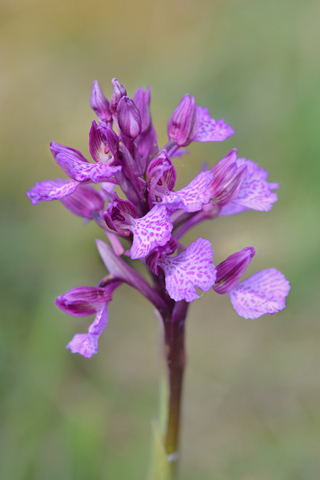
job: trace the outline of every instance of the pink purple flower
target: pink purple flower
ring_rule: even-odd
[[[101,240],[97,240],[98,250],[109,273],[99,283],[97,287],[77,287],[62,295],[56,301],[57,307],[74,316],[97,315],[86,333],[79,333],[68,343],[67,348],[89,358],[98,351],[98,340],[108,321],[108,306],[114,289],[124,282],[136,289],[160,311],[163,318],[180,319],[178,312],[186,312],[186,305],[199,297],[197,289],[205,292],[211,289],[220,294],[228,294],[237,313],[246,318],[256,318],[265,313],[274,313],[284,308],[290,286],[283,274],[274,269],[263,270],[243,281],[239,281],[255,252],[254,247],[247,247],[230,256],[216,267],[213,263],[211,241],[199,237],[186,247],[180,241],[184,234],[204,220],[212,220],[220,215],[228,216],[249,209],[268,211],[278,197],[273,191],[279,184],[267,182],[268,173],[252,161],[237,157],[237,150],[233,149],[218,163],[205,168],[183,188],[175,190],[177,175],[174,159],[187,152],[184,147],[195,141],[203,142],[222,141],[234,134],[233,129],[222,120],[214,120],[206,108],[197,105],[194,97],[185,95],[173,113],[167,125],[169,141],[160,148],[150,112],[151,90],[139,88],[131,98],[122,84],[114,77],[110,102],[104,95],[97,81],[93,82],[90,105],[99,119],[91,124],[89,135],[89,150],[93,161],[88,161],[78,150],[52,142],[50,148],[56,162],[69,178],[43,181],[34,185],[27,194],[34,205],[41,201],[60,200],[71,213],[86,219],[93,219],[108,238],[110,246]],[[129,262],[141,259],[152,280],[148,282]],[[100,189],[95,188],[92,184],[100,184]]]

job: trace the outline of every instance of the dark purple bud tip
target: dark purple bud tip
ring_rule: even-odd
[[[213,288],[217,293],[221,294],[225,294],[231,291],[234,286],[238,283],[238,281],[243,274],[246,268],[255,254],[255,250],[254,247],[247,247],[239,252],[235,253],[230,256],[216,267],[217,274],[215,283]]]
[[[55,303],[60,309],[69,314],[75,316],[86,316],[95,313],[101,309],[102,305],[108,303],[111,299],[110,293],[106,289],[97,287],[81,286],[70,290],[56,299]]]
[[[141,119],[140,114],[138,109],[132,100],[128,96],[123,96],[120,101],[117,108],[117,113],[119,126],[121,130],[125,135],[133,140],[137,138],[141,131]]]
[[[194,97],[190,97],[190,95],[185,95],[180,102],[178,106],[174,111],[168,123],[168,138],[180,146],[186,146],[191,143],[197,132],[198,124],[197,106],[196,106]]]
[[[108,100],[105,97],[102,91],[98,82],[94,81],[93,83],[91,96],[90,101],[90,107],[94,110],[98,117],[101,122],[108,122],[112,121],[112,116]]]
[[[118,104],[122,97],[127,95],[126,89],[125,89],[119,81],[115,78],[112,81],[113,88],[113,92],[110,98],[110,109],[113,114],[116,114]]]

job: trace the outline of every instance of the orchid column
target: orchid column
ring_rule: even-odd
[[[209,170],[202,171],[184,188],[175,191],[176,173],[173,158],[182,156],[190,142],[223,141],[234,133],[230,126],[211,117],[207,109],[196,105],[194,98],[186,94],[168,121],[168,143],[159,149],[150,113],[150,88],[137,90],[132,99],[117,79],[112,79],[113,91],[109,102],[101,91],[98,81],[93,83],[90,105],[97,115],[99,123],[93,121],[89,134],[89,150],[94,162],[90,162],[77,150],[52,142],[50,148],[55,160],[69,178],[43,181],[31,188],[27,194],[34,205],[41,201],[58,200],[75,215],[93,220],[103,229],[108,241],[97,240],[97,247],[109,273],[95,286],[79,286],[58,297],[55,304],[67,313],[77,316],[96,315],[87,333],[76,334],[65,348],[89,358],[98,351],[98,339],[108,323],[108,305],[115,290],[124,283],[131,285],[149,300],[157,311],[163,326],[164,338],[164,354],[167,366],[168,392],[167,420],[163,435],[163,446],[167,456],[167,478],[176,478],[179,455],[179,434],[181,414],[182,383],[185,364],[185,351],[184,346],[186,317],[189,304],[199,297],[196,289],[229,295],[236,312],[244,318],[256,318],[264,314],[283,310],[290,286],[284,275],[275,269],[263,270],[239,283],[241,277],[255,253],[254,247],[246,247],[230,256],[216,268],[213,264],[213,251],[209,239],[197,238],[187,247],[180,242],[185,233],[202,221],[242,213],[249,209],[268,211],[278,197],[273,191],[279,185],[267,182],[268,173],[251,161],[238,157],[235,148]],[[136,259],[142,261],[151,280],[147,280],[134,269]],[[99,189],[90,185],[99,183]],[[123,258],[131,258],[130,264]]]

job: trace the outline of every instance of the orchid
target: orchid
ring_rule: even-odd
[[[233,129],[222,120],[214,120],[206,108],[197,105],[193,96],[185,95],[168,121],[168,142],[160,149],[150,111],[150,87],[145,91],[140,87],[130,99],[126,90],[117,79],[112,79],[113,91],[108,102],[96,80],[93,84],[90,103],[99,120],[92,122],[89,134],[89,150],[94,162],[89,162],[78,150],[52,142],[50,148],[54,158],[68,178],[38,182],[27,193],[33,205],[43,201],[59,200],[73,214],[95,222],[104,231],[111,246],[101,240],[97,241],[98,250],[109,273],[95,286],[76,287],[57,298],[56,306],[72,316],[97,315],[86,333],[77,333],[65,348],[88,358],[98,352],[98,340],[108,323],[108,306],[114,290],[125,283],[136,289],[151,302],[158,312],[163,326],[169,388],[168,417],[163,439],[172,479],[175,475],[178,458],[178,448],[182,377],[185,363],[184,342],[185,321],[189,304],[199,297],[196,287],[202,291],[229,295],[231,303],[238,315],[247,318],[257,318],[265,314],[273,314],[283,309],[290,287],[284,275],[273,268],[261,271],[242,281],[238,282],[255,254],[254,247],[247,247],[231,255],[216,267],[213,262],[213,250],[209,239],[197,238],[187,247],[181,241],[182,236],[201,222],[250,210],[269,211],[278,197],[273,191],[279,184],[267,182],[268,173],[252,161],[238,157],[235,148],[210,169],[202,171],[182,189],[175,190],[177,174],[173,159],[186,153],[185,147],[192,142],[222,141],[234,134]],[[146,280],[134,267],[138,258],[150,273],[152,283]],[[129,264],[122,256],[132,259]],[[100,189],[95,188],[92,184],[100,184]]]

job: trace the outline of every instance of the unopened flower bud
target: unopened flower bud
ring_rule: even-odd
[[[101,193],[91,186],[89,185],[79,185],[75,192],[70,195],[60,199],[63,205],[74,214],[84,218],[91,219],[93,218],[92,213],[95,211],[102,211],[104,208],[104,198]]]
[[[134,93],[133,99],[134,102],[139,111],[141,118],[141,133],[144,134],[148,131],[151,125],[150,104],[150,86],[146,89],[145,93],[141,87]]]
[[[115,78],[112,81],[113,88],[113,92],[110,98],[110,109],[113,114],[115,114],[116,113],[118,104],[122,97],[127,95],[126,89],[125,89],[119,81]]]
[[[110,128],[104,124],[97,125],[95,121],[92,121],[92,126],[89,133],[89,148],[92,158],[97,162],[107,163],[111,165],[118,159],[119,149],[119,140],[117,134]]]
[[[233,200],[238,194],[242,183],[246,175],[247,168],[246,165],[237,166],[237,149],[232,149],[229,154],[217,163],[211,170],[214,175],[213,179],[209,186],[211,193],[211,201],[217,205],[222,206],[227,204]]]
[[[70,290],[56,299],[55,303],[60,309],[69,314],[75,316],[86,316],[95,313],[101,309],[104,304],[108,303],[111,299],[111,293],[106,289],[97,287],[81,286]]]
[[[90,107],[94,110],[98,117],[101,122],[107,122],[107,123],[112,121],[112,116],[108,100],[105,97],[97,80],[93,82],[91,97],[90,100]]]
[[[230,256],[216,267],[217,273],[216,280],[213,288],[217,293],[221,294],[225,294],[231,291],[234,286],[238,283],[238,281],[243,274],[246,268],[255,254],[255,250],[254,247],[247,247],[239,252],[235,253]]]
[[[169,139],[176,143],[177,145],[182,146],[186,146],[191,143],[197,132],[198,124],[197,108],[194,97],[190,97],[190,95],[185,95],[180,102],[178,106],[174,111],[168,123],[168,133]]]
[[[132,100],[128,96],[123,96],[120,101],[117,108],[117,114],[119,126],[121,130],[125,135],[133,140],[137,138],[141,131],[141,119],[140,114],[138,109]]]

